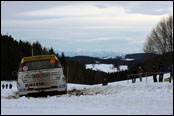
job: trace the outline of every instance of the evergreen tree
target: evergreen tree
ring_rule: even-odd
[[[49,54],[55,54],[55,53],[52,47],[51,48],[49,51]]]
[[[40,41],[35,41],[37,42],[34,42],[32,46],[33,50],[33,54],[34,56],[37,55],[42,55],[43,54],[42,49],[42,47],[40,43],[38,42]]]

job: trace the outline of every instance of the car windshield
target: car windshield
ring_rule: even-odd
[[[59,64],[58,66],[58,61],[53,59],[49,59],[51,60],[46,60],[36,61],[24,62],[22,66],[23,66],[22,70],[25,71],[34,70],[45,69],[56,68],[60,68]]]

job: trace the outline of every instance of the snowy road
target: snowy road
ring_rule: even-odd
[[[68,94],[59,96],[53,96],[45,98],[43,97],[39,98],[27,97],[21,97],[17,99],[7,99],[7,96],[14,95],[17,90],[16,87],[16,82],[13,82],[13,90],[3,89],[1,87],[1,114],[4,115],[8,114],[25,115],[31,115],[29,114],[38,115],[54,114],[59,115],[69,114],[76,115],[88,115],[86,114],[93,115],[106,115],[104,114],[111,115],[151,115],[173,115],[173,83],[164,82],[162,83],[153,83],[152,77],[148,77],[148,82],[146,83],[145,77],[141,83],[140,83],[138,78],[136,83],[133,84],[129,82],[129,85],[126,81],[111,83],[109,83],[108,86],[102,86],[101,84],[97,85],[90,86],[86,85],[68,84]],[[11,83],[2,81],[1,84],[6,83]],[[170,76],[167,73],[165,76],[166,77]]]

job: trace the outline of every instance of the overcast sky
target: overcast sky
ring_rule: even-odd
[[[73,51],[89,50],[90,51],[100,50],[105,51],[110,51],[122,53],[129,53],[142,52],[143,45],[147,38],[147,36],[160,20],[162,18],[169,14],[173,14],[173,1],[118,1],[71,1],[36,1],[1,1],[1,33],[10,35],[14,38],[18,40],[20,39],[25,41],[34,42],[37,40],[45,47],[49,48],[53,47],[54,50]]]

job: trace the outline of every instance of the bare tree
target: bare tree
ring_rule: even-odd
[[[154,53],[163,54],[169,52],[173,52],[173,15],[168,15],[168,17],[164,17],[157,25],[155,28],[153,28],[150,34],[149,36],[148,34],[147,40],[145,44],[143,49],[145,53]]]

